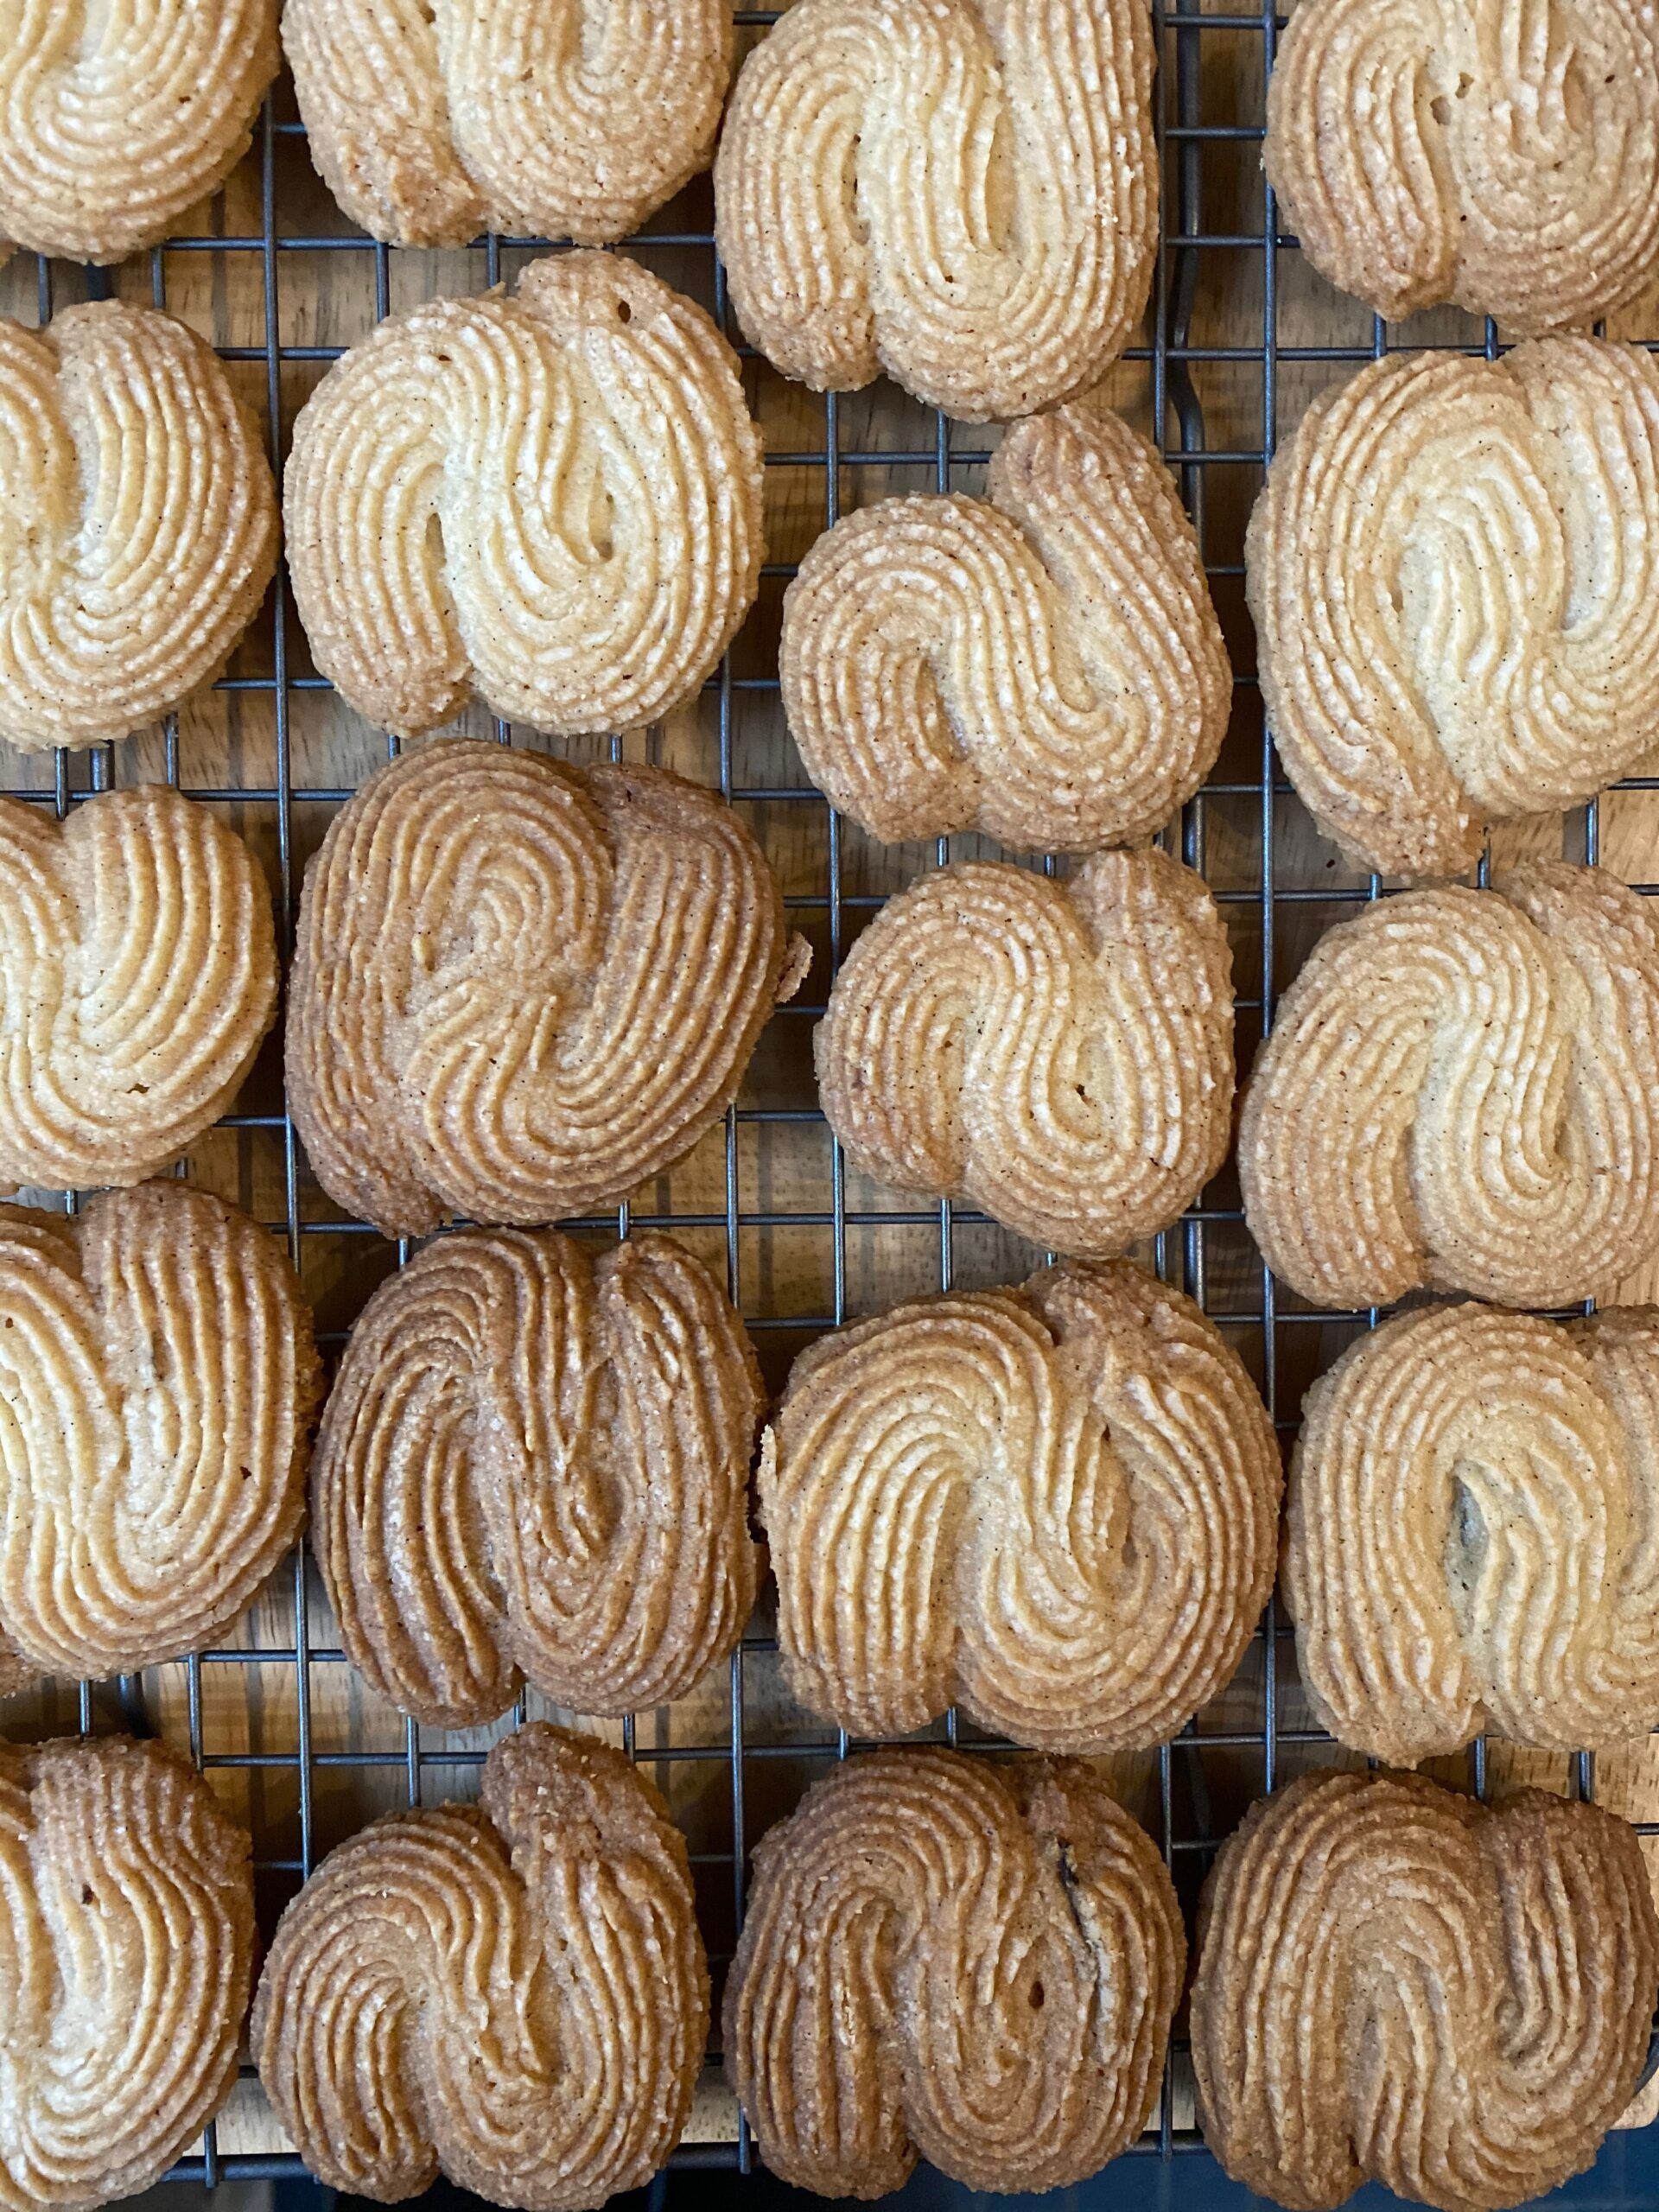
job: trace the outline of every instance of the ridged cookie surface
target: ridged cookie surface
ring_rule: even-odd
[[[331,369],[298,415],[285,480],[285,531],[296,599],[317,666],[372,722],[407,735],[432,729],[460,712],[474,687],[499,715],[560,735],[620,730],[653,721],[696,693],[754,599],[762,554],[762,454],[730,348],[703,311],[632,262],[590,251],[545,258],[525,270],[516,295],[436,301],[385,321]]]
[[[1519,1744],[1560,1749],[1615,1746],[1659,1726],[1659,1307],[1612,1307],[1573,1326],[1470,1303],[1413,1312],[1360,1338],[1309,1392],[1290,1481],[1285,1585],[1295,1621],[1300,1675],[1320,1724],[1351,1747],[1402,1766],[1455,1751],[1484,1730]]]
[[[1156,850],[1097,855],[1065,881],[998,863],[965,863],[931,872],[884,906],[855,944],[836,980],[814,1045],[823,1112],[856,1166],[889,1185],[967,1200],[1046,1249],[1106,1257],[1174,1219],[1220,1166],[1228,1148],[1233,1089],[1231,956],[1218,911],[1201,880]]]
[[[490,1720],[511,1705],[527,1678],[555,1703],[588,1713],[653,1707],[682,1694],[734,1646],[753,1604],[759,1559],[747,1531],[747,1477],[764,1399],[753,1354],[739,1319],[709,1272],[669,1238],[646,1233],[597,1258],[554,1231],[469,1230],[440,1238],[379,1287],[353,1330],[329,1402],[313,1471],[313,1542],[350,1659],[372,1686],[427,1725],[457,1727]]]
[[[1578,804],[1621,776],[1659,741],[1659,366],[1643,351],[1584,338],[1530,341],[1496,361],[1433,353],[1383,359],[1315,401],[1271,467],[1247,535],[1248,586],[1267,715],[1287,772],[1321,830],[1361,866],[1408,878],[1457,875],[1474,864],[1488,823]]]
[[[1245,1091],[1237,1160],[1248,1224],[1274,1271],[1319,1304],[1347,1308],[1388,1303],[1421,1286],[1460,1289],[1510,1306],[1554,1306],[1606,1295],[1659,1248],[1659,934],[1641,897],[1601,869],[1541,861],[1509,873],[1489,892],[1456,887],[1407,893],[1381,901],[1324,935],[1285,995]]]
[[[253,2054],[271,2104],[311,2171],[331,2187],[388,2202],[421,2195],[442,2173],[491,2202],[536,2212],[580,2212],[644,2183],[664,2164],[685,2123],[708,2034],[709,1986],[685,1845],[654,1788],[614,1749],[538,1722],[499,1742],[484,1765],[481,1803],[389,1814],[334,1851],[283,1915],[262,1974],[250,2029]]]
[[[375,774],[334,818],[305,879],[289,1001],[286,1062],[292,1112],[318,1180],[340,1203],[393,1235],[425,1233],[449,1212],[486,1222],[536,1224],[613,1202],[685,1153],[726,1109],[773,1004],[798,986],[805,945],[788,935],[781,895],[761,851],[728,805],[662,770],[609,767],[583,772],[486,742],[449,741],[414,750]]]
[[[890,842],[975,829],[1027,849],[1087,851],[1152,836],[1202,782],[1226,734],[1232,674],[1191,525],[1159,456],[1115,414],[1071,405],[1014,426],[991,461],[987,499],[926,493],[891,499],[848,515],[817,542],[786,593],[779,668],[789,728],[810,774],[835,805]]]
[[[1154,2109],[1185,1970],[1185,1944],[1173,1889],[1156,1848],[1088,1768],[1072,1760],[995,1765],[938,1749],[861,1755],[833,1770],[756,1847],[750,1901],[724,1999],[726,2066],[767,2167],[785,2181],[828,2196],[877,2197],[900,2186],[919,2157],[976,2190],[1041,2190],[1084,2180],[1134,2139]]]
[[[1279,46],[1269,89],[1264,164],[1286,222],[1321,273],[1391,320],[1448,301],[1522,334],[1590,322],[1627,303],[1659,268],[1659,16],[1646,0],[1300,0]]]
[[[1151,110],[1154,49],[1147,0],[798,0],[746,61],[731,99],[715,168],[716,235],[743,329],[780,371],[822,391],[861,388],[883,371],[914,395],[964,421],[1020,418],[1087,391],[1122,350],[1145,305],[1156,251],[1158,178]]]
[[[0,801],[0,1184],[66,1188],[134,1185],[160,1172],[220,1116],[239,1088],[276,1010],[277,970],[269,888],[250,849],[207,810],[166,787],[148,785],[91,797],[60,823],[49,811],[19,801]]]
[[[0,741],[27,750],[86,746],[123,737],[174,710],[216,674],[258,608],[276,567],[278,534],[276,497],[258,425],[237,398],[218,356],[185,325],[156,310],[108,301],[69,308],[40,331],[0,318]]]
[[[1414,1777],[1343,1773],[1305,1777],[1256,1803],[1219,1853],[1201,1909],[1191,2032],[1204,2138],[1231,2177],[1296,2212],[1339,2206],[1368,2178],[1445,2212],[1492,2212],[1539,2197],[1588,2165],[1630,2099],[1647,2053],[1659,1975],[1659,1933],[1639,1839],[1625,1823],[1598,1808],[1526,1789],[1494,1808]]]
[[[1234,1673],[1274,1583],[1282,1471],[1273,1427],[1242,1363],[1192,1301],[1127,1262],[1066,1262],[1014,1288],[917,1300],[818,1340],[796,1361],[762,1460],[759,1497],[779,1592],[779,1641],[793,1694],[855,1735],[903,1735],[957,1703],[987,1727],[1036,1749],[1094,1752],[1149,1746],[1173,1736]]]
[[[283,1248],[270,1232],[209,1194],[168,1181],[98,1196],[75,1217],[0,1207],[0,1308],[6,1319],[0,1406],[10,1446],[0,1467],[0,1635],[36,1669],[97,1678],[141,1669],[201,1647],[238,1616],[298,1535],[303,1517],[307,1427],[321,1390],[310,1315]]]
[[[0,241],[76,263],[111,263],[161,241],[194,203],[215,192],[250,145],[253,119],[278,63],[276,0],[133,0],[117,7],[103,0],[5,0],[0,28]]]
[[[378,238],[404,246],[463,245],[486,228],[598,244],[624,237],[709,162],[729,73],[733,31],[730,0],[286,0],[282,30],[313,160],[346,214]]]
[[[0,2016],[4,2021],[6,2064],[0,2071],[0,2202],[9,2212],[80,2212],[148,2190],[190,2145],[227,2098],[236,2077],[238,2044],[248,2002],[255,1926],[249,1840],[185,1760],[157,1744],[119,1737],[0,1747]]]

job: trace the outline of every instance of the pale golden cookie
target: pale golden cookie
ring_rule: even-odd
[[[1347,1309],[1388,1303],[1425,1284],[1522,1306],[1556,1306],[1609,1295],[1659,1249],[1659,935],[1644,899],[1602,870],[1539,861],[1503,875],[1491,891],[1452,887],[1402,894],[1371,906],[1322,937],[1281,1003],[1245,1091],[1237,1159],[1247,1222],[1272,1269],[1318,1304]]]
[[[372,722],[407,735],[431,729],[458,715],[475,687],[499,715],[564,736],[648,724],[696,696],[753,601],[762,556],[762,452],[730,348],[703,311],[630,260],[587,251],[545,258],[526,269],[516,294],[435,301],[385,321],[331,368],[297,416],[285,479],[285,524],[295,596],[317,667]]]
[[[732,96],[715,166],[716,235],[742,328],[780,371],[821,391],[861,388],[883,371],[918,397],[967,421],[1023,417],[1087,391],[1122,350],[1145,307],[1157,250],[1158,171],[1150,103],[1154,52],[1146,0],[797,0],[745,62]]]
[[[86,746],[123,737],[169,714],[216,676],[258,608],[276,567],[279,529],[275,489],[258,424],[235,396],[224,365],[207,344],[170,315],[111,301],[71,308],[38,332],[0,318],[0,741],[28,750]]]
[[[786,594],[779,667],[789,728],[810,775],[836,805],[888,842],[976,829],[1025,849],[1084,851],[1151,836],[1202,783],[1225,734],[1231,698],[1231,671],[1192,530],[1159,455],[1115,415],[1075,405],[1017,424],[992,459],[985,499],[918,493],[850,513],[817,541]]]
[[[258,105],[279,64],[276,0],[8,0],[0,35],[0,239],[58,259],[109,264],[162,241],[194,205],[215,192],[249,147]]]
[[[0,2070],[0,2202],[11,2212],[46,2206],[78,2212],[149,2190],[191,2145],[231,2093],[249,1993],[255,1924],[249,1840],[187,1762],[156,1743],[115,1738],[0,1747],[0,2012],[4,2020],[6,2063]]]
[[[1177,1217],[1220,1166],[1228,1148],[1233,1090],[1231,955],[1217,909],[1201,880],[1155,850],[1097,855],[1065,881],[998,863],[967,863],[931,872],[886,905],[854,945],[836,980],[814,1045],[823,1111],[855,1165],[886,1185],[968,1201],[1044,1248],[1090,1256],[1109,1256]]]
[[[269,887],[250,849],[207,809],[162,786],[146,785],[90,798],[60,822],[46,809],[0,799],[0,1185],[75,1188],[137,1184],[163,1170],[219,1117],[236,1095],[275,1016],[278,980]]]
[[[1247,533],[1247,584],[1268,721],[1287,771],[1319,826],[1359,867],[1414,879],[1460,874],[1476,862],[1487,824],[1576,804],[1614,782],[1659,743],[1659,365],[1644,351],[1586,338],[1533,340],[1496,361],[1445,353],[1388,357],[1317,398],[1274,460]]]
[[[580,2212],[644,2183],[664,2164],[684,2127],[707,2038],[709,1986],[685,1844],[655,1789],[616,1750],[544,1724],[531,1724],[498,1744],[484,1764],[481,1803],[390,1814],[334,1850],[283,1915],[262,1974],[251,2024],[251,2049],[271,2105],[311,2171],[329,2186],[387,2202],[416,2196],[442,2174],[493,2202],[536,2212]]]
[[[1659,29],[1649,0],[1300,0],[1278,46],[1268,94],[1264,165],[1283,219],[1321,273],[1390,320],[1448,301],[1523,334],[1590,322],[1625,305],[1659,269]]]
[[[1588,2166],[1630,2098],[1646,2056],[1659,1977],[1659,1934],[1639,1839],[1624,1822],[1595,1807],[1526,1789],[1493,1808],[1414,1777],[1343,1773],[1306,1777],[1256,1803],[1218,1855],[1200,1913],[1191,2034],[1204,2138],[1230,2177],[1295,2212],[1338,2207],[1368,2178],[1445,2212],[1491,2212],[1531,2201]]]
[[[463,245],[486,229],[599,244],[624,237],[709,162],[729,73],[733,31],[730,0],[286,0],[282,31],[314,162],[346,214],[377,238],[404,246]]]
[[[764,1399],[753,1353],[739,1319],[709,1272],[670,1238],[645,1233],[596,1259],[556,1232],[464,1230],[437,1240],[378,1288],[352,1332],[329,1401],[313,1471],[313,1545],[351,1661],[376,1689],[427,1725],[456,1728],[490,1720],[511,1706],[527,1678],[554,1703],[591,1714],[654,1707],[682,1694],[735,1646],[753,1604],[759,1558],[747,1529],[747,1478]]]
[[[988,1728],[1036,1749],[1095,1752],[1151,1746],[1175,1734],[1235,1672],[1274,1584],[1282,1474],[1274,1430],[1243,1366],[1195,1305],[1128,1263],[1069,1261],[1022,1286],[914,1300],[818,1340],[797,1359],[766,1441],[759,1497],[779,1592],[778,1637],[792,1694],[859,1736],[901,1736],[957,1704]]]
[[[413,750],[374,775],[335,817],[305,877],[289,999],[286,1065],[292,1115],[320,1183],[341,1205],[392,1235],[422,1235],[449,1212],[482,1222],[534,1224],[612,1204],[682,1156],[726,1109],[772,1006],[798,988],[808,948],[787,931],[781,893],[760,849],[729,805],[661,770],[614,766],[582,772],[487,742],[448,741]]]
[[[1285,1578],[1302,1681],[1319,1723],[1351,1747],[1402,1766],[1457,1750],[1481,1732],[1541,1748],[1613,1747],[1659,1726],[1659,1307],[1613,1307],[1572,1327],[1470,1303],[1415,1311],[1357,1340],[1308,1394],[1291,1475]]]
[[[1043,2190],[1085,2179],[1135,2139],[1154,2108],[1186,1957],[1174,1889],[1155,1847],[1088,1768],[1075,1761],[995,1764],[938,1749],[866,1753],[834,1770],[756,1847],[749,1906],[724,1998],[725,2063],[767,2167],[785,2181],[827,2196],[877,2197],[900,2186],[919,2157],[976,2190]]]

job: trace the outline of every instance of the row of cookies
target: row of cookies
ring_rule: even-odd
[[[1261,1799],[1220,1850],[1199,1910],[1190,2043],[1205,2137],[1229,2173],[1294,2205],[1337,2207],[1368,2177],[1448,2212],[1515,2205],[1587,2166],[1644,2071],[1659,1974],[1659,1929],[1636,1834],[1599,1808],[1527,1790],[1493,1809],[1414,1777],[1327,1772]],[[862,1754],[834,1769],[761,1843],[721,2023],[727,2071],[770,2168],[819,2195],[873,2198],[900,2185],[919,2155],[976,2189],[1042,2189],[1084,2180],[1142,2133],[1157,2103],[1188,1952],[1172,1878],[1153,1843],[1084,1764],[914,1749]],[[419,2195],[442,2172],[492,2202],[534,2212],[580,2212],[658,2172],[684,2132],[709,2036],[709,1982],[685,1842],[657,1791],[618,1750],[537,1722],[501,1740],[484,1762],[480,1801],[387,1815],[330,1853],[283,1913],[251,1998],[251,2049],[270,2102],[309,2169],[328,2185],[388,2202]],[[0,1838],[15,1942],[7,1954],[8,2126],[0,2165],[16,2202],[87,2208],[149,2185],[187,2147],[229,2094],[252,1981],[254,1916],[248,1840],[183,1758],[157,1745],[120,1737],[0,1749]]]

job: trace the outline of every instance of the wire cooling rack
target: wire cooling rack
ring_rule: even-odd
[[[767,446],[769,561],[759,607],[696,712],[628,744],[721,789],[762,837],[817,957],[801,1005],[779,1010],[740,1103],[690,1163],[616,1212],[575,1224],[597,1239],[667,1227],[723,1268],[776,1388],[799,1344],[850,1315],[924,1288],[1018,1279],[1042,1257],[966,1210],[907,1205],[856,1178],[827,1135],[810,1084],[810,1027],[842,952],[873,911],[918,869],[979,849],[967,837],[884,854],[838,820],[805,783],[783,736],[776,672],[777,600],[802,550],[845,509],[896,488],[976,489],[992,442],[887,392],[818,399],[740,350]],[[1215,774],[1167,837],[1210,880],[1235,938],[1242,1064],[1318,930],[1383,886],[1346,872],[1318,842],[1279,772],[1261,717],[1242,594],[1243,523],[1279,433],[1316,385],[1398,343],[1497,351],[1497,331],[1446,314],[1393,333],[1313,280],[1278,225],[1258,169],[1264,94],[1281,17],[1155,3],[1163,227],[1148,323],[1109,387],[1114,401],[1159,436],[1198,528],[1236,665],[1235,724]],[[298,1556],[228,1645],[138,1679],[66,1692],[48,1722],[155,1730],[186,1745],[252,1829],[264,1925],[332,1844],[379,1809],[467,1793],[494,1731],[441,1738],[371,1704],[346,1667],[319,1584]],[[548,241],[492,236],[462,255],[394,254],[349,232],[313,177],[285,84],[265,106],[252,154],[195,233],[111,272],[15,264],[4,276],[10,311],[29,317],[109,289],[175,308],[213,340],[268,423],[272,462],[281,467],[296,407],[327,362],[396,306],[507,278]],[[384,755],[384,741],[341,709],[310,665],[280,577],[261,623],[205,708],[122,748],[8,763],[11,794],[65,812],[92,791],[160,777],[224,810],[271,861],[284,940],[290,935],[303,862],[334,811]],[[658,1776],[689,1832],[715,1984],[741,1923],[747,1849],[817,1770],[849,1747],[783,1700],[768,1621],[758,1618],[728,1668],[685,1706],[608,1730]],[[1306,1719],[1285,1628],[1270,1607],[1236,1684],[1179,1737],[1120,1777],[1191,1904],[1208,1856],[1250,1797],[1310,1759],[1342,1758]],[[273,1052],[240,1104],[187,1166],[283,1234],[333,1349],[376,1279],[409,1252],[331,1214],[298,1152]],[[1250,1246],[1230,1172],[1143,1256],[1201,1302],[1250,1364],[1282,1431],[1293,1430],[1302,1389],[1369,1316],[1316,1312],[1277,1287]],[[734,337],[702,179],[626,248],[704,300]],[[260,2143],[257,2113],[213,2129],[172,2179],[300,2176],[299,2161]],[[673,2163],[747,2168],[752,2151],[740,2117],[715,2097]],[[1142,2153],[1200,2150],[1179,2039]],[[1619,830],[1637,877],[1656,839],[1639,796]],[[1601,855],[1604,816],[1594,805],[1567,825],[1577,856]],[[950,1715],[933,1733],[968,1749],[1002,1749]],[[1451,1777],[1485,1789],[1488,1753],[1479,1743]],[[1558,1779],[1592,1796],[1593,1761],[1577,1754]],[[740,41],[762,35],[774,11],[741,9]],[[1630,779],[1620,794],[1659,791],[1652,777]]]

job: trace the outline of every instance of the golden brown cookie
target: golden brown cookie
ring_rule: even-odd
[[[105,264],[162,241],[192,206],[214,193],[248,149],[258,105],[278,66],[276,0],[150,0],[114,8],[103,0],[13,0],[0,44],[0,239],[60,259]]]
[[[1602,870],[1541,861],[1514,870],[1487,892],[1458,887],[1407,893],[1370,906],[1322,938],[1283,999],[1246,1089],[1237,1159],[1248,1224],[1274,1271],[1319,1305],[1351,1309],[1389,1302],[1421,1286],[1465,1290],[1503,1304],[1549,1307],[1608,1295],[1659,1248],[1659,933],[1642,898]]]
[[[317,667],[372,722],[407,735],[429,730],[457,715],[475,687],[499,715],[564,736],[649,724],[691,697],[712,672],[755,596],[762,554],[762,451],[729,347],[704,312],[630,260],[589,251],[546,258],[526,269],[515,295],[436,301],[385,321],[331,368],[297,416],[285,480],[285,525],[295,595]]]
[[[1116,416],[1074,404],[1014,426],[991,461],[987,499],[928,493],[891,499],[845,517],[817,542],[785,595],[779,672],[790,729],[810,774],[835,805],[889,842],[976,829],[1028,850],[1089,851],[1152,836],[1202,783],[1226,734],[1232,674],[1192,527],[1157,453]]]
[[[753,1352],[738,1317],[709,1272],[670,1238],[645,1233],[595,1259],[556,1232],[464,1230],[436,1241],[378,1288],[353,1328],[326,1410],[313,1475],[313,1544],[350,1659],[376,1689],[427,1725],[456,1728],[490,1720],[510,1707],[527,1678],[556,1704],[592,1714],[652,1707],[681,1695],[734,1647],[753,1604],[759,1557],[747,1529],[747,1477],[765,1400]]]
[[[1659,1932],[1638,1837],[1624,1822],[1593,1806],[1525,1789],[1494,1808],[1414,1777],[1332,1773],[1306,1777],[1256,1803],[1218,1855],[1200,1914],[1191,2032],[1204,2137],[1230,2177],[1296,2212],[1339,2206],[1368,2178],[1446,2212],[1496,2212],[1541,2196],[1588,2165],[1630,2097],[1647,2053],[1659,1979]]]
[[[621,7],[589,0],[448,0],[435,10],[405,0],[286,0],[282,30],[313,160],[346,214],[378,238],[404,246],[463,245],[486,228],[600,244],[626,236],[709,162],[729,73],[733,34],[730,0],[633,0]]]
[[[1659,36],[1650,0],[1548,0],[1526,10],[1508,0],[1300,0],[1280,42],[1269,87],[1264,164],[1287,226],[1325,276],[1392,320],[1445,302],[1497,319],[1520,335],[1591,322],[1627,303],[1659,269]]]
[[[1626,773],[1659,740],[1659,365],[1643,350],[1583,338],[1530,341],[1496,361],[1440,353],[1385,358],[1317,398],[1273,463],[1247,533],[1247,583],[1268,721],[1288,774],[1320,829],[1359,867],[1412,879],[1458,875],[1475,864],[1487,824],[1579,804]]]
[[[69,1188],[133,1185],[161,1172],[219,1116],[235,1096],[276,1014],[277,971],[269,888],[251,849],[207,810],[166,787],[148,785],[92,797],[60,823],[45,809],[0,799],[0,1184]]]
[[[375,774],[335,817],[306,875],[289,999],[286,1068],[294,1119],[320,1183],[341,1205],[392,1235],[421,1235],[452,1212],[481,1222],[538,1223],[613,1203],[681,1157],[726,1109],[772,1006],[798,986],[807,948],[787,932],[781,895],[760,848],[733,811],[709,793],[659,770],[612,767],[582,772],[486,742],[450,741],[414,750]]]
[[[236,1618],[297,1536],[304,1516],[307,1429],[321,1390],[309,1312],[285,1253],[273,1234],[209,1194],[170,1181],[98,1196],[74,1218],[0,1207],[0,1307],[6,1332],[0,1370],[0,1415],[10,1446],[0,1461],[0,1634],[35,1670],[93,1677],[131,1672],[201,1647]]]
[[[1147,1747],[1173,1737],[1234,1673],[1274,1585],[1282,1471],[1273,1426],[1241,1362],[1193,1303],[1128,1263],[1068,1261],[1020,1287],[916,1300],[818,1340],[797,1359],[766,1441],[759,1497],[779,1592],[778,1636],[792,1693],[855,1735],[901,1736],[957,1703],[985,1726],[1036,1749],[1094,1752]]]
[[[834,1770],[756,1847],[750,1903],[725,1993],[723,2037],[727,2068],[767,2167],[785,2181],[825,2196],[874,2198],[900,2186],[919,2157],[976,2190],[1041,2190],[1084,2180],[1135,2139],[1154,2107],[1186,1957],[1175,1891],[1156,1848],[1088,1767],[1074,1761],[990,1764],[939,1749],[866,1753]]]
[[[0,741],[29,750],[90,745],[123,737],[173,711],[216,675],[258,608],[276,567],[279,528],[275,489],[260,431],[211,348],[181,323],[159,311],[107,300],[68,309],[40,331],[0,318],[0,479],[7,491],[0,521]]]
[[[493,2202],[536,2212],[576,2212],[646,2182],[665,2162],[683,2129],[707,2040],[709,1986],[685,1845],[656,1789],[614,1749],[538,1722],[499,1741],[484,1764],[481,1803],[389,1814],[336,1849],[283,1914],[261,1976],[250,2028],[252,2052],[271,2104],[308,2168],[329,2186],[387,2202],[418,2196],[442,2174]]]
[[[835,983],[814,1046],[823,1111],[855,1166],[888,1185],[969,1201],[1043,1248],[1105,1257],[1175,1219],[1220,1166],[1228,1148],[1233,1089],[1231,956],[1218,911],[1202,880],[1156,850],[1097,855],[1065,881],[998,863],[968,863],[932,871],[886,905],[855,943]]]
[[[1319,1723],[1351,1747],[1402,1766],[1454,1751],[1487,1729],[1510,1742],[1547,1748],[1614,1747],[1659,1726],[1659,1307],[1612,1307],[1571,1327],[1471,1303],[1417,1310],[1357,1340],[1308,1394],[1290,1482],[1284,1586],[1295,1621],[1300,1676]]]
[[[1158,176],[1151,108],[1154,48],[1147,0],[797,0],[746,61],[732,96],[715,166],[716,235],[742,327],[779,370],[821,391],[861,388],[883,372],[921,399],[966,421],[1022,417],[1087,391],[1122,350],[1145,307],[1156,253]]]
[[[190,2145],[231,2094],[250,1986],[255,1914],[248,1837],[221,1809],[211,1789],[182,1758],[156,1743],[116,1738],[0,1747],[0,2008],[4,2018],[6,2063],[0,2073],[0,2196],[10,2208],[53,2207],[79,2212],[149,2189]]]

